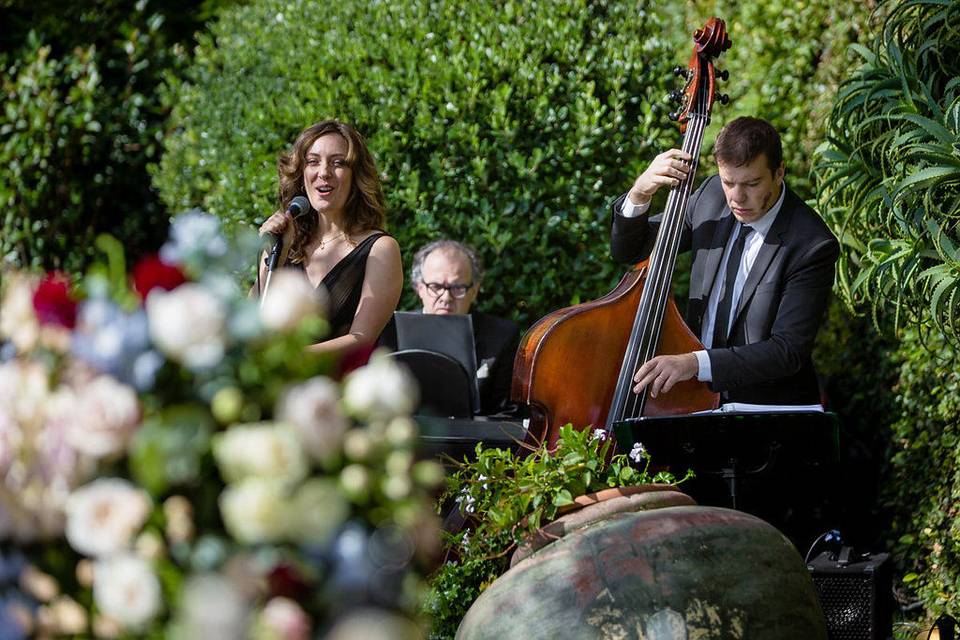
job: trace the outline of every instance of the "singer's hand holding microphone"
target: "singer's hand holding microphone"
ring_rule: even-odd
[[[284,212],[279,211],[270,216],[261,226],[259,230],[259,236],[269,235],[272,240],[272,244],[268,260],[268,271],[272,271],[276,266],[277,262],[284,247],[288,247],[294,236],[295,227],[293,223],[294,219],[310,211],[310,204],[305,196],[296,196]]]

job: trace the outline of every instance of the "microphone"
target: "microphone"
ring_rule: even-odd
[[[279,259],[283,244],[283,235],[268,234],[273,240],[273,245],[267,260],[267,271],[272,272],[275,268]],[[302,215],[310,210],[310,204],[306,197],[301,195],[293,198],[285,211],[295,219]]]

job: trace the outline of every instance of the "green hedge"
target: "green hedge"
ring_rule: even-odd
[[[195,0],[143,0],[136,3],[108,0],[95,3],[15,0],[4,2],[4,26],[0,44],[0,89],[3,105],[0,115],[0,256],[6,265],[82,270],[93,255],[93,238],[105,231],[123,239],[131,258],[156,247],[166,235],[167,216],[146,174],[147,163],[158,161],[166,114],[158,91],[164,74],[183,65],[187,58],[182,45],[217,2],[202,3]]]
[[[597,2],[557,0],[448,2],[413,0],[397,3],[348,0],[324,6],[322,12],[304,0],[259,0],[227,12],[200,45],[186,81],[175,85],[171,136],[154,180],[168,208],[199,206],[233,224],[256,224],[275,208],[276,157],[308,123],[334,116],[358,126],[376,155],[388,200],[388,226],[400,241],[407,264],[418,246],[443,235],[475,244],[488,269],[479,307],[529,323],[543,313],[607,291],[621,270],[608,259],[608,206],[613,197],[626,190],[645,161],[678,137],[662,99],[674,82],[669,70],[679,57],[660,33],[673,33],[661,17],[670,13],[658,2]],[[410,290],[401,305],[416,306]]]

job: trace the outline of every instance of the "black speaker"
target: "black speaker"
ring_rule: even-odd
[[[888,553],[872,554],[855,554],[850,547],[843,547],[839,553],[823,552],[807,564],[817,591],[826,621],[829,640],[887,640],[892,637],[892,565]]]

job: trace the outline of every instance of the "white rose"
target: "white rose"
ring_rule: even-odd
[[[13,420],[24,425],[37,425],[42,421],[50,396],[49,371],[39,362],[11,360],[0,365],[0,404]]]
[[[339,448],[342,438],[348,427],[348,422],[339,410],[339,386],[330,379],[315,376],[304,383],[293,387],[285,393],[279,404],[277,414],[280,420],[293,426],[308,452],[315,459],[320,460],[329,457],[331,453]]]
[[[218,574],[201,574],[189,577],[184,584],[179,600],[179,610],[174,627],[176,631],[170,637],[188,640],[199,638],[206,640],[243,640],[248,637],[247,631],[250,607],[243,593],[230,581]]]
[[[258,477],[290,482],[297,482],[308,474],[308,464],[301,442],[290,426],[265,422],[246,425],[237,425],[215,436],[212,444],[214,456],[222,476],[230,483],[249,477]]]
[[[168,292],[155,287],[148,296],[146,304],[150,334],[153,341],[165,355],[192,368],[206,368],[217,364],[222,358],[225,349],[224,338],[226,311],[221,301],[199,284],[186,283]]]
[[[284,483],[273,480],[252,477],[228,486],[221,495],[219,499],[220,512],[228,532],[240,543],[254,544],[264,542],[276,542],[285,538],[289,529],[288,494]]]
[[[21,354],[32,350],[39,340],[40,328],[33,306],[33,296],[36,280],[25,275],[15,274],[10,277],[9,283],[2,301],[2,313],[0,313],[0,338],[8,338]]]
[[[352,372],[347,376],[344,392],[344,403],[350,410],[361,418],[387,420],[398,415],[409,415],[417,402],[417,391],[414,382],[407,372],[391,358],[381,354],[374,354],[369,364]]]
[[[67,440],[77,451],[96,458],[108,457],[123,452],[140,425],[140,407],[136,393],[132,388],[117,381],[110,376],[102,375],[77,391],[74,404],[75,412],[67,430]]]
[[[304,272],[298,269],[287,268],[278,270],[272,275],[269,287],[260,309],[260,317],[264,326],[275,331],[289,331],[294,329],[306,318],[321,314],[324,301],[323,294],[309,283]]]
[[[12,406],[18,394],[18,389],[20,385],[20,370],[19,361],[15,360],[11,360],[6,362],[0,362],[0,407],[9,410]]]
[[[93,589],[95,602],[101,612],[113,618],[129,630],[138,630],[143,628],[157,616],[161,609],[161,591],[159,581],[149,564],[141,558],[130,554],[122,554],[98,561],[94,564]]]
[[[86,555],[96,557],[116,553],[129,547],[133,538],[147,521],[151,508],[151,501],[147,494],[127,481],[117,478],[100,478],[74,491],[66,501],[67,520],[65,533],[68,541],[74,549]]]
[[[415,640],[423,637],[422,632],[413,621],[387,610],[374,608],[360,608],[353,609],[338,620],[332,629],[328,631],[325,640],[353,640],[361,638],[365,640]]]
[[[350,514],[349,506],[337,487],[336,483],[328,479],[314,478],[305,482],[299,489],[293,498],[290,519],[291,531],[296,539],[304,543],[323,546]]]
[[[19,450],[22,436],[19,425],[14,421],[13,416],[0,405],[0,478],[5,476],[14,458],[15,453]]]
[[[258,622],[258,631],[263,632],[261,637],[288,640],[309,640],[311,632],[311,625],[310,620],[306,613],[296,601],[282,597],[274,597],[265,605]]]

